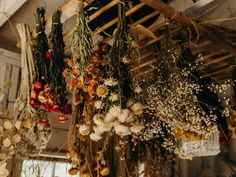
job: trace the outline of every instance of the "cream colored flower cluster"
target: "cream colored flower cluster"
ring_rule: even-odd
[[[103,134],[107,132],[113,132],[121,137],[129,135],[136,135],[140,133],[143,127],[140,121],[141,121],[140,117],[143,112],[143,105],[139,102],[137,102],[131,99],[127,102],[126,108],[121,108],[120,104],[120,95],[118,85],[118,81],[111,77],[110,78],[104,79],[98,87],[97,86],[96,92],[97,98],[95,102],[94,101],[95,114],[93,117],[93,125],[92,127],[88,125],[84,124],[80,126],[79,131],[83,136],[89,135],[92,141],[98,141],[103,139]],[[136,88],[140,94],[142,88]]]

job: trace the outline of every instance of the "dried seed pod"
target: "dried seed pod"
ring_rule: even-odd
[[[72,167],[72,168],[68,170],[68,173],[71,175],[77,175],[77,174],[79,171],[80,170],[76,167]]]
[[[11,140],[8,138],[7,138],[3,140],[3,146],[6,148],[10,147],[11,143]]]
[[[20,129],[21,125],[22,122],[19,120],[18,119],[15,123],[15,127],[17,130]]]
[[[11,129],[12,128],[12,124],[11,121],[8,120],[3,123],[3,127],[7,130]]]
[[[110,171],[111,170],[107,167],[103,167],[100,171],[100,173],[102,176],[106,176],[109,175]]]

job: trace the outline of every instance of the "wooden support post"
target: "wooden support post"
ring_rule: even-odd
[[[167,4],[163,2],[160,0],[143,0],[141,1],[153,8],[161,13],[162,13],[169,18],[170,18],[177,14],[175,13],[180,13],[179,15],[175,20],[184,26],[190,27],[195,30],[199,31],[205,38],[209,39],[212,43],[216,44],[220,47],[236,55],[236,48],[225,42],[212,33],[212,32],[200,25],[192,19],[179,12],[178,12]]]

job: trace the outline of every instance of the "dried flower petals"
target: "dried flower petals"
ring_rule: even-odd
[[[3,127],[8,130],[12,128],[12,125],[11,121],[8,120],[3,123]]]
[[[96,142],[102,139],[102,136],[99,134],[95,133],[91,133],[90,135],[90,139]]]

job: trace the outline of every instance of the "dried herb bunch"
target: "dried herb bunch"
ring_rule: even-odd
[[[47,55],[48,49],[48,42],[47,37],[45,33],[45,27],[46,23],[45,18],[45,9],[42,7],[38,8],[37,8],[35,16],[36,18],[36,34],[37,32],[36,41],[36,46],[34,46],[34,50],[33,53],[36,65],[36,76],[35,80],[38,81],[40,81],[45,84],[46,83],[49,81],[50,81],[50,76],[49,72],[50,60],[49,61]]]
[[[31,94],[30,103],[33,108],[37,110],[45,102],[44,97],[39,96],[39,92],[44,91],[45,84],[46,85],[50,83],[50,71],[49,73],[50,67],[50,57],[48,51],[48,42],[47,37],[45,33],[45,23],[46,25],[45,16],[45,9],[42,7],[36,9],[36,31],[37,35],[36,37],[35,44],[33,47],[33,55],[35,62],[35,77],[33,85],[33,89]]]
[[[85,13],[84,6],[84,0],[79,0],[78,3],[77,18],[77,22],[74,33],[73,34],[71,40],[71,48],[74,62],[77,63],[78,67],[86,69],[90,63],[89,64],[89,60],[92,54],[92,40],[91,33],[90,29],[88,25],[88,20]]]
[[[50,36],[50,48],[48,52],[50,56],[50,62],[51,60],[50,67],[50,88],[49,86],[50,91],[47,99],[51,99],[52,100],[51,104],[50,102],[43,105],[49,110],[56,112],[60,114],[70,114],[72,110],[70,104],[68,104],[68,101],[66,97],[67,95],[66,81],[62,74],[65,68],[64,54],[64,50],[65,44],[63,40],[63,26],[61,22],[61,12],[58,8],[54,13],[52,17],[52,30]]]

